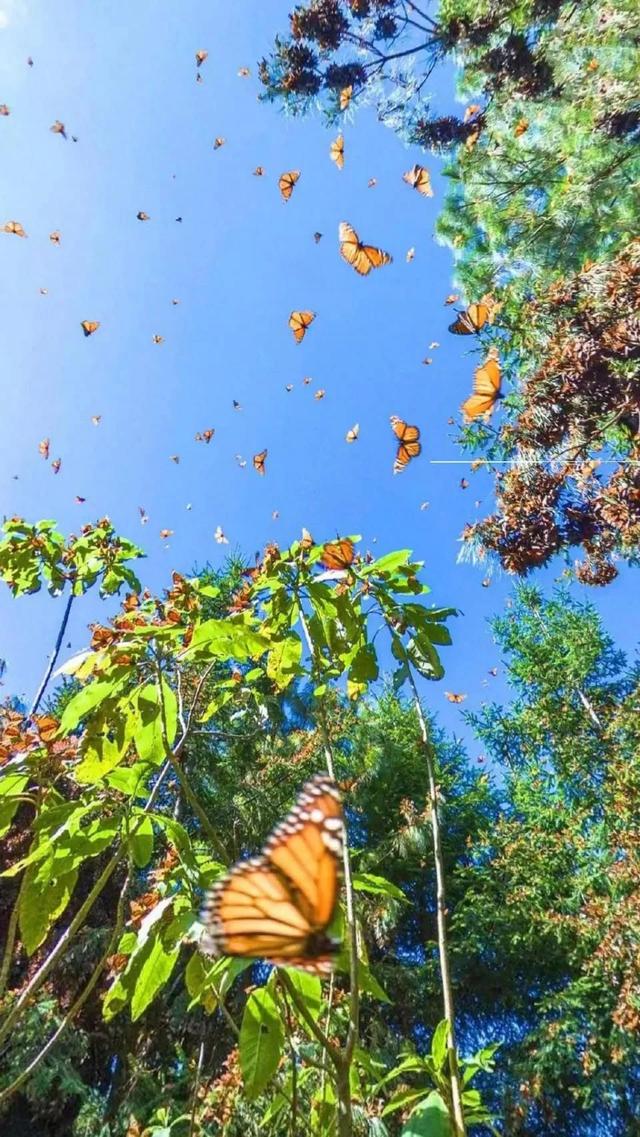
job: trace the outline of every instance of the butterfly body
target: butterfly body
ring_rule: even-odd
[[[339,792],[333,780],[324,775],[316,775],[303,789],[292,811],[269,837],[261,855],[238,863],[208,892],[201,918],[206,928],[200,948],[207,954],[261,958],[277,966],[294,966],[319,974],[329,973],[339,944],[328,936],[328,930],[334,916],[338,895],[338,868],[342,852],[343,823]]]

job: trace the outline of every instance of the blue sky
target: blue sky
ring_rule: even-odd
[[[452,310],[442,303],[453,287],[451,254],[433,241],[434,224],[447,186],[434,160],[404,145],[365,108],[344,126],[346,167],[339,173],[327,155],[335,134],[318,117],[297,121],[258,101],[257,61],[286,22],[290,2],[141,0],[126,6],[109,2],[0,0],[0,98],[12,111],[0,121],[1,223],[16,218],[29,234],[27,241],[0,233],[3,269],[0,284],[4,387],[0,432],[1,513],[56,518],[65,532],[107,514],[120,532],[142,543],[149,556],[140,566],[143,582],[158,591],[168,583],[171,570],[221,562],[226,552],[212,538],[217,525],[250,557],[271,538],[286,546],[306,525],[318,540],[359,532],[374,553],[408,546],[423,560],[435,604],[458,606],[465,615],[454,623],[454,647],[445,651],[446,681],[425,691],[444,724],[461,731],[460,712],[444,699],[444,689],[470,693],[466,708],[503,691],[500,677],[484,685],[488,668],[499,663],[486,620],[501,609],[512,585],[503,574],[482,589],[483,569],[457,563],[461,528],[491,508],[491,479],[458,466],[430,462],[459,457],[448,422],[471,387],[475,345],[446,333]],[[44,596],[13,602],[6,591],[0,593],[0,656],[7,659],[6,689],[29,697],[37,683],[60,616],[61,603]],[[393,264],[361,280],[338,256],[337,225],[343,219],[394,256]],[[633,599],[631,578],[625,574],[605,591],[576,589],[596,602],[621,646],[632,650],[637,632],[625,615]],[[390,413],[422,427],[424,455],[394,478]],[[402,182],[402,173],[418,160],[432,171],[436,196],[426,201]],[[87,599],[77,605],[69,634],[75,651],[85,643],[87,622],[101,615],[97,602]],[[286,324],[294,308],[312,308],[318,315],[303,344],[296,347]],[[276,179],[288,168],[303,171],[290,202],[281,202]],[[38,442],[46,435],[63,466],[57,477],[38,455]],[[453,76],[446,71],[433,88],[441,106],[453,100]],[[251,454],[269,448],[265,479],[251,469]],[[210,52],[197,85],[194,54],[201,47]],[[85,340],[79,325],[85,319],[101,321],[99,332]],[[78,144],[49,132],[55,118],[63,122]],[[194,443],[194,434],[212,426],[217,433],[209,446]],[[343,435],[357,421],[362,433],[350,447]],[[139,505],[150,515],[148,526],[140,527]],[[159,539],[163,527],[175,530],[170,542]],[[53,230],[62,233],[59,248],[48,240]],[[214,153],[216,135],[227,141]]]

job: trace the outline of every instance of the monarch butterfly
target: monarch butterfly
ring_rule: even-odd
[[[225,144],[226,138],[219,136],[215,138],[213,146],[214,150],[221,148]]]
[[[147,524],[149,520],[149,516],[144,507],[139,506],[138,510],[140,517],[140,521],[142,525]]]
[[[214,533],[214,538],[217,543],[222,544],[229,544],[228,538],[225,535],[221,526],[217,526]]]
[[[97,427],[100,423],[102,418],[102,414],[97,414],[92,416],[91,421],[93,425]]]
[[[66,140],[67,138],[66,130],[64,125],[60,120],[56,120],[52,126],[50,127],[50,131],[59,134]]]
[[[211,440],[215,434],[215,429],[209,428],[201,432],[197,432],[195,435],[195,441],[199,442],[203,442],[209,444]]]
[[[51,463],[51,467],[54,475],[58,474],[62,464],[62,459],[58,458]]]
[[[322,238],[322,234],[318,231],[315,231],[313,237],[314,235],[314,240],[317,245]]]
[[[278,186],[282,197],[284,201],[288,201],[292,194],[294,188],[301,175],[301,171],[297,170],[292,170],[282,174],[279,179]]]
[[[350,224],[344,221],[339,224],[340,256],[361,275],[366,275],[374,268],[378,268],[393,261],[391,255],[374,246],[362,244],[356,232]]]
[[[320,559],[320,564],[325,568],[329,570],[341,570],[348,569],[353,563],[355,555],[355,550],[353,542],[348,538],[343,538],[333,542],[326,543],[323,547]]]
[[[81,322],[81,326],[83,330],[85,337],[88,337],[96,332],[100,326],[100,321],[88,321],[86,320]]]
[[[340,90],[339,97],[339,106],[341,111],[345,111],[349,107],[353,92],[353,86],[350,85]]]
[[[525,118],[520,118],[517,122],[514,128],[514,137],[520,137],[527,131],[529,127],[529,121]]]
[[[317,775],[303,787],[293,809],[269,837],[260,856],[236,863],[227,875],[208,893],[201,916],[206,929],[201,941],[201,950],[207,954],[262,958],[276,966],[294,966],[321,975],[329,973],[339,945],[326,934],[337,905],[339,879],[338,870],[342,849],[343,823],[339,792],[333,780],[323,775]]]
[[[26,238],[27,236],[26,232],[21,224],[16,220],[6,222],[1,229],[7,233],[17,235],[15,236]]]
[[[49,240],[56,245],[60,245],[61,241],[61,235],[59,231],[53,231],[49,236]]]
[[[309,326],[315,320],[316,316],[314,312],[306,310],[301,311],[295,310],[291,312],[289,319],[289,326],[293,333],[296,343],[300,343],[303,339]]]
[[[264,476],[266,472],[265,462],[269,451],[266,449],[258,453],[253,456],[253,465],[258,474]]]
[[[415,258],[415,248],[411,247],[406,254],[406,262],[409,263]]]
[[[501,369],[497,358],[491,356],[474,372],[473,393],[463,404],[461,408],[465,421],[469,422],[478,417],[490,418],[495,404],[501,397]]]
[[[370,188],[375,188],[377,184],[377,178],[373,177],[371,177],[368,181],[367,185],[369,189]]]
[[[459,312],[456,321],[449,325],[449,331],[454,334],[464,335],[477,334],[489,319],[490,313],[489,307],[483,303],[471,303],[465,311]]]
[[[174,531],[170,529],[162,529],[160,532],[161,539],[167,539],[173,536]]]
[[[320,388],[316,391],[314,395],[315,400],[320,401],[325,397],[326,393],[325,389]]]
[[[390,420],[393,431],[399,441],[393,468],[394,475],[401,472],[412,459],[419,456],[422,448],[420,442],[420,431],[417,426],[408,424],[396,416],[391,416]]]
[[[459,294],[449,294],[445,299],[444,304],[448,306],[456,303],[459,298]]]
[[[245,78],[250,76],[250,69],[247,67],[240,67],[237,73],[239,77]]]
[[[257,177],[260,177],[264,176],[265,171],[263,166],[258,166],[253,170],[253,175]]]
[[[429,172],[421,165],[415,164],[411,169],[403,174],[403,180],[422,195],[428,197],[433,196]]]
[[[76,495],[74,499],[74,503],[77,504],[83,504],[86,502],[86,498],[82,496],[78,495]]]
[[[344,140],[342,134],[339,134],[335,140],[330,144],[330,157],[340,171],[344,166]]]
[[[196,64],[198,68],[205,62],[208,57],[208,51],[204,50],[200,50],[195,53]]]
[[[360,431],[359,425],[357,422],[353,427],[348,430],[345,436],[346,443],[353,443],[358,439]]]
[[[141,210],[136,215],[137,219],[141,221],[146,221],[150,219],[150,216],[145,212]]]
[[[180,455],[176,454],[170,456],[170,460],[172,460],[175,464],[179,464],[180,462]]]
[[[467,697],[467,695],[459,693],[445,692],[445,696],[451,703],[458,704],[462,703]]]
[[[50,442],[49,438],[44,438],[38,445],[38,450],[41,457],[45,460],[49,458],[50,446]]]
[[[0,115],[5,117],[10,115],[10,107],[6,104],[0,104]]]
[[[152,342],[155,344],[160,344],[164,342],[164,337],[159,334],[154,334],[152,338]]]

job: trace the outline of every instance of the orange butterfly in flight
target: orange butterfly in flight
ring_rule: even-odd
[[[354,443],[358,439],[360,431],[359,425],[357,422],[353,427],[348,430],[345,436],[346,443]]]
[[[342,221],[339,226],[340,256],[361,275],[367,275],[371,270],[392,262],[391,255],[374,246],[361,243],[357,233],[349,223]]]
[[[461,408],[465,421],[469,422],[478,417],[490,418],[496,403],[502,397],[501,390],[501,371],[499,362],[496,356],[490,355],[481,366],[477,368],[474,374],[473,393],[466,399]]]
[[[349,107],[353,92],[353,86],[350,85],[340,90],[339,97],[339,106],[341,111],[345,111]]]
[[[331,143],[330,150],[330,155],[331,159],[336,165],[339,170],[342,170],[344,166],[344,140],[342,134],[339,134],[335,140]]]
[[[403,180],[422,195],[428,197],[433,196],[429,172],[419,164],[415,164],[411,169],[403,174]]]
[[[452,334],[464,335],[477,334],[489,319],[490,315],[490,311],[489,306],[481,302],[470,304],[466,310],[458,313],[456,321],[449,325],[448,329]]]
[[[10,107],[6,104],[0,104],[0,115],[6,117],[10,115]]]
[[[136,215],[137,219],[141,221],[147,221],[151,218],[150,217],[147,213],[141,210]]]
[[[269,450],[265,449],[253,456],[253,466],[257,473],[264,476],[266,472],[266,467],[265,465]]]
[[[60,245],[61,241],[61,235],[59,231],[52,231],[49,236],[49,240],[55,245]]]
[[[50,442],[49,438],[45,438],[39,443],[38,448],[39,453],[42,458],[46,460],[49,458],[50,448]]]
[[[306,310],[301,311],[295,310],[290,313],[289,326],[293,333],[296,343],[300,343],[303,340],[307,330],[316,317],[314,312]]]
[[[445,696],[451,703],[458,704],[462,703],[468,696],[465,694],[455,693],[449,692],[445,692]]]
[[[361,276],[365,276],[372,271],[372,268],[380,268],[384,265],[390,265],[393,258],[388,252],[384,252],[372,244],[362,244],[355,229],[346,221],[341,221],[338,232],[340,243],[340,256]]]
[[[67,138],[66,130],[64,125],[60,120],[56,120],[50,128],[51,132],[59,134],[66,140]]]
[[[399,442],[392,472],[396,474],[402,471],[412,459],[419,456],[422,449],[420,441],[420,431],[417,426],[408,424],[396,416],[391,416],[390,420],[393,431]]]
[[[219,136],[215,138],[213,145],[214,150],[217,150],[223,146],[224,146],[226,139],[223,137]]]
[[[323,547],[320,559],[320,564],[325,568],[329,570],[346,570],[352,565],[355,557],[355,550],[353,542],[348,538],[343,538],[333,542],[326,543]]]
[[[203,442],[209,444],[215,434],[215,429],[210,428],[200,432],[195,433],[195,440],[198,442]]]
[[[89,337],[97,331],[100,326],[100,321],[88,321],[86,320],[81,322],[81,326],[83,330],[85,337]]]
[[[13,220],[5,223],[2,227],[2,231],[22,238],[26,238],[27,234],[22,225],[17,221]]]
[[[200,945],[203,952],[215,956],[224,955],[263,959],[276,966],[294,966],[321,976],[329,973],[340,945],[327,935],[337,907],[344,826],[339,792],[333,780],[324,775],[316,775],[303,788],[293,809],[268,839],[260,855],[237,863],[208,893],[201,916],[205,931]]]
[[[204,50],[200,50],[195,53],[196,64],[198,68],[205,62],[208,57],[208,51]]]
[[[297,170],[292,170],[282,174],[279,179],[278,185],[282,197],[284,201],[288,201],[292,194],[295,186],[301,175],[301,171]]]

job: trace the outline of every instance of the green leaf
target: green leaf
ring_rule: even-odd
[[[44,941],[51,927],[64,911],[70,900],[77,881],[78,869],[76,868],[56,879],[40,872],[41,866],[33,863],[27,868],[22,883],[19,896],[19,921],[20,935],[27,954],[31,956]]]
[[[89,683],[72,697],[64,709],[60,722],[60,735],[66,735],[78,725],[89,713],[106,700],[114,697],[123,687],[127,679],[121,675],[114,679],[95,680]]]
[[[407,1106],[423,1099],[429,1091],[425,1087],[418,1089],[407,1089],[399,1091],[393,1096],[385,1106],[382,1112],[381,1116],[385,1116],[401,1109],[404,1110]]]
[[[241,1027],[239,1043],[240,1062],[246,1094],[250,1101],[256,1099],[276,1072],[279,1063],[284,1041],[284,1032],[277,1007],[270,993],[263,987],[251,993],[246,1004]]]
[[[188,992],[191,998],[196,998],[200,993],[204,985],[207,974],[207,969],[201,953],[196,950],[192,955],[185,969],[185,984]]]
[[[293,968],[287,968],[286,971],[291,984],[295,988],[298,995],[308,1011],[315,1019],[318,1015],[322,1004],[322,986],[319,977]]]
[[[446,1019],[439,1022],[434,1031],[431,1046],[431,1055],[437,1070],[442,1070],[447,1060],[448,1054],[449,1024]]]
[[[357,872],[353,874],[353,885],[355,890],[372,894],[379,894],[386,895],[397,900],[407,902],[407,898],[401,890],[401,889],[383,877],[364,872]]]
[[[159,935],[155,935],[152,939],[150,949],[147,953],[138,975],[131,999],[131,1018],[133,1022],[139,1018],[150,1004],[158,992],[166,983],[171,975],[180,951],[179,944],[167,951]]]
[[[416,1109],[404,1126],[401,1132],[401,1137],[452,1137],[452,1126],[446,1105],[440,1094],[436,1091],[432,1091],[424,1103]]]
[[[223,619],[212,619],[204,622],[196,627],[190,645],[181,653],[183,658],[195,655],[201,658],[231,660],[229,659],[241,660],[260,657],[271,645],[269,638],[260,634],[243,622],[227,617]]]
[[[298,635],[290,635],[275,643],[268,655],[266,668],[268,677],[274,682],[280,690],[284,690],[300,672],[300,667],[302,655],[302,643]]]
[[[20,796],[28,785],[29,776],[20,774],[8,774],[0,778],[0,838],[7,832],[20,803]]]
[[[391,1003],[391,1000],[377,980],[374,976],[369,967],[363,960],[358,960],[358,981],[361,992],[369,994],[374,998],[382,1002]]]
[[[150,817],[146,815],[139,821],[135,820],[135,831],[130,838],[130,845],[132,857],[135,864],[138,868],[143,868],[150,862],[153,852],[154,840],[153,825]]]

